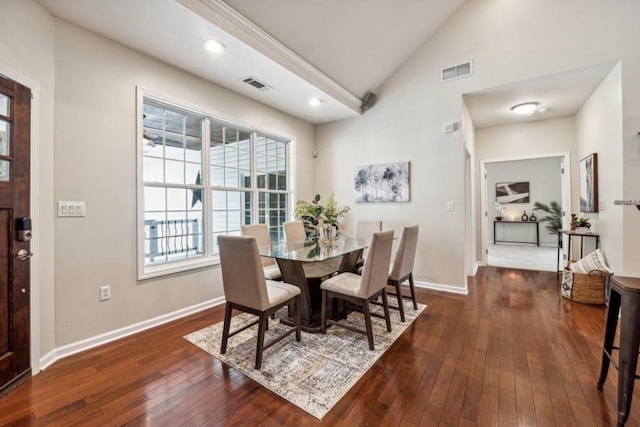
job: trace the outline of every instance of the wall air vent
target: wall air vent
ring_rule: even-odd
[[[247,78],[242,79],[242,81],[260,90],[265,91],[273,89],[273,87],[265,83],[258,80],[251,76],[245,77]]]
[[[441,72],[441,80],[442,82],[456,79],[468,76],[472,74],[472,65],[471,61],[465,63],[442,69]]]

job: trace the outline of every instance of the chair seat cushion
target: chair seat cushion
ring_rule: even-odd
[[[321,289],[323,289],[358,298],[365,298],[368,296],[360,294],[360,286],[361,276],[349,272],[345,272],[331,278],[321,283]]]
[[[270,307],[273,307],[284,302],[297,295],[300,294],[300,290],[297,286],[282,282],[278,282],[271,280],[266,280],[268,297],[269,299]]]
[[[263,267],[265,279],[272,280],[280,280],[282,279],[282,275],[280,270],[277,264],[276,264],[265,266]]]

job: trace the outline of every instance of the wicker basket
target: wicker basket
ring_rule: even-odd
[[[562,296],[576,302],[587,304],[605,304],[606,284],[608,280],[608,276],[606,272],[602,270],[592,270],[587,274],[578,273],[569,270],[569,265],[574,261],[569,261],[564,269],[561,292]]]

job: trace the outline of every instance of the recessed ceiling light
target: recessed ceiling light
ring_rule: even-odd
[[[224,51],[225,50],[225,46],[222,42],[215,40],[208,40],[203,43],[203,44],[206,49],[211,52],[216,53],[220,53]]]
[[[536,110],[539,104],[538,102],[526,102],[528,103],[524,103],[512,106],[511,109],[514,113],[522,115],[532,115]]]
[[[309,100],[309,104],[312,106],[318,106],[324,101],[318,98],[313,98]]]

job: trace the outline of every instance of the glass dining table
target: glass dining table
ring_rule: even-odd
[[[274,258],[279,266],[284,282],[298,286],[301,291],[301,329],[307,332],[318,333],[321,329],[321,292],[320,285],[323,280],[336,273],[353,271],[356,264],[362,257],[363,250],[369,245],[367,240],[345,237],[341,237],[331,246],[322,246],[311,240],[301,241],[275,242],[270,245],[259,246],[259,251],[261,256]],[[343,309],[337,304],[330,308],[329,317],[336,319],[343,316]],[[294,324],[293,319],[287,316],[281,316],[281,321],[286,324]]]

